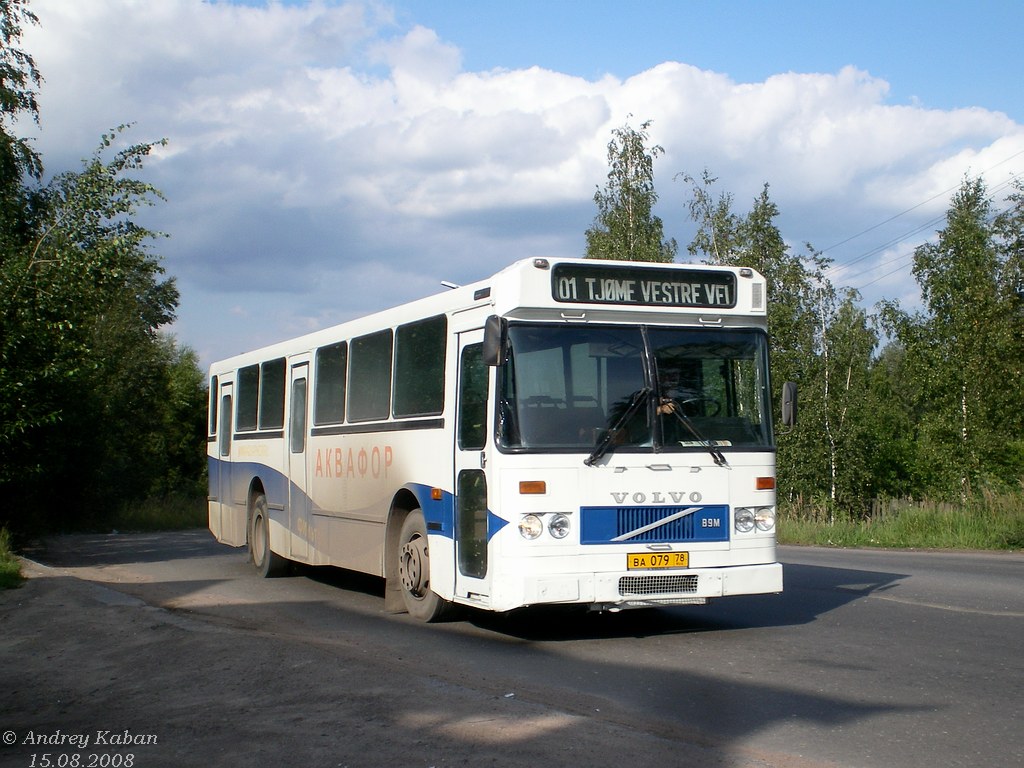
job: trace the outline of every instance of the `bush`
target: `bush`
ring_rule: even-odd
[[[0,589],[9,589],[19,586],[23,579],[20,568],[20,562],[11,549],[9,532],[5,529],[0,529]]]

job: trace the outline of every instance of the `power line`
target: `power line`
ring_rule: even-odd
[[[831,250],[854,240],[879,228],[939,198],[947,195],[959,189],[960,185],[958,185],[938,193],[929,198],[866,229],[825,248],[822,252],[826,253]],[[974,176],[973,178],[980,178],[1000,166],[1024,154],[1023,149]],[[1011,182],[1007,181],[998,186],[1004,186]]]
[[[860,290],[876,283],[892,275],[902,271],[907,267],[914,257],[916,248],[908,253],[901,254],[879,264],[872,268],[844,277],[849,279],[870,273],[875,269],[897,262],[905,262],[895,269],[859,285],[850,285],[849,287]],[[944,217],[939,217],[918,228],[918,231],[928,228]],[[1012,206],[1007,206],[1006,208],[996,211],[994,216],[998,216],[1009,211]],[[997,189],[1001,187],[1006,186],[1009,182],[997,186]],[[877,252],[884,248],[879,248],[874,251]]]
[[[843,262],[836,261],[825,273],[831,277],[840,271],[893,247],[938,224],[948,214],[944,213],[886,242]],[[962,186],[958,185],[937,194],[893,216],[839,242],[823,250],[823,254],[875,230],[943,196],[949,195]],[[913,253],[901,255],[873,267],[844,277],[844,282],[895,261],[909,261]],[[895,269],[858,286],[849,286],[857,290],[867,287],[906,268],[906,263]],[[996,168],[1024,154],[1024,149],[997,163],[971,178],[979,179]],[[989,195],[994,195],[1014,182],[1015,176],[1008,178],[987,191]]]

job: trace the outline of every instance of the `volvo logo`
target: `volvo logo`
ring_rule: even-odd
[[[689,493],[678,491],[671,491],[667,492],[655,491],[649,494],[641,491],[631,493],[627,492],[610,492],[616,504],[624,504],[628,500],[637,505],[650,504],[666,504],[670,503],[679,504],[686,500],[692,503],[701,503],[703,494],[696,492]]]

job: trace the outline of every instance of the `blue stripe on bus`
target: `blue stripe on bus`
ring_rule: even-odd
[[[442,491],[442,496],[440,500],[433,500],[432,495],[432,486],[414,483],[404,486],[416,496],[419,506],[423,514],[428,534],[435,534],[450,538],[454,537],[454,496],[446,491]]]
[[[428,533],[440,535],[451,539],[455,539],[455,496],[447,491],[442,491],[442,500],[433,500],[430,495],[433,487],[417,484],[412,484],[406,487],[412,491],[417,498],[423,513]],[[509,522],[488,509],[487,516],[487,537],[489,541]]]
[[[238,498],[243,498],[247,494],[252,480],[257,477],[261,482],[269,505],[286,505],[288,501],[288,492],[289,478],[279,471],[264,464],[252,462],[234,462],[208,457],[208,483],[210,496],[219,499],[219,489],[217,481],[219,467],[222,465],[230,471],[232,480],[232,489],[235,484],[235,477],[244,478],[245,487],[241,492],[233,495]],[[226,503],[231,503],[234,499],[226,499]]]

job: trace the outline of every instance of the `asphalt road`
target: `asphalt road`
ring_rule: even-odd
[[[786,592],[778,596],[724,599],[707,606],[587,616],[539,609],[506,616],[476,615],[432,626],[384,612],[380,582],[333,569],[306,569],[289,579],[259,580],[247,565],[244,551],[219,546],[204,530],[169,534],[59,537],[31,556],[44,565],[30,567],[34,583],[69,579],[91,586],[98,605],[117,610],[103,621],[156,621],[173,623],[194,646],[177,664],[201,670],[228,666],[252,691],[270,683],[281,705],[274,720],[319,729],[298,743],[355,744],[380,712],[355,731],[310,720],[307,708],[328,690],[334,699],[388,700],[388,740],[405,728],[413,741],[378,740],[379,752],[351,754],[323,765],[527,765],[543,759],[550,765],[660,765],[908,767],[1024,765],[1021,728],[1024,705],[1024,555],[781,548]],[[13,682],[17,694],[0,705],[0,725],[22,738],[28,727],[96,729],[104,725],[34,701],[27,671]],[[214,742],[195,725],[197,764],[216,765],[231,730]],[[17,665],[28,645],[9,636],[0,640],[0,663]],[[198,684],[175,691],[201,709],[221,699]],[[17,630],[13,602],[18,591],[0,596],[4,632]],[[139,768],[181,760],[170,747],[148,753]],[[0,748],[0,765],[28,765],[25,744],[17,752]],[[359,674],[338,682],[330,665],[361,664]],[[257,667],[234,656],[250,645],[267,656]],[[438,708],[481,713],[438,723]],[[143,703],[140,722],[168,719]],[[125,634],[139,654],[141,641],[133,631]],[[439,730],[448,734],[443,744],[430,741]],[[237,716],[230,699],[223,718]],[[166,681],[152,698],[169,695]],[[59,611],[82,602],[66,598]],[[61,663],[82,665],[70,655]]]

